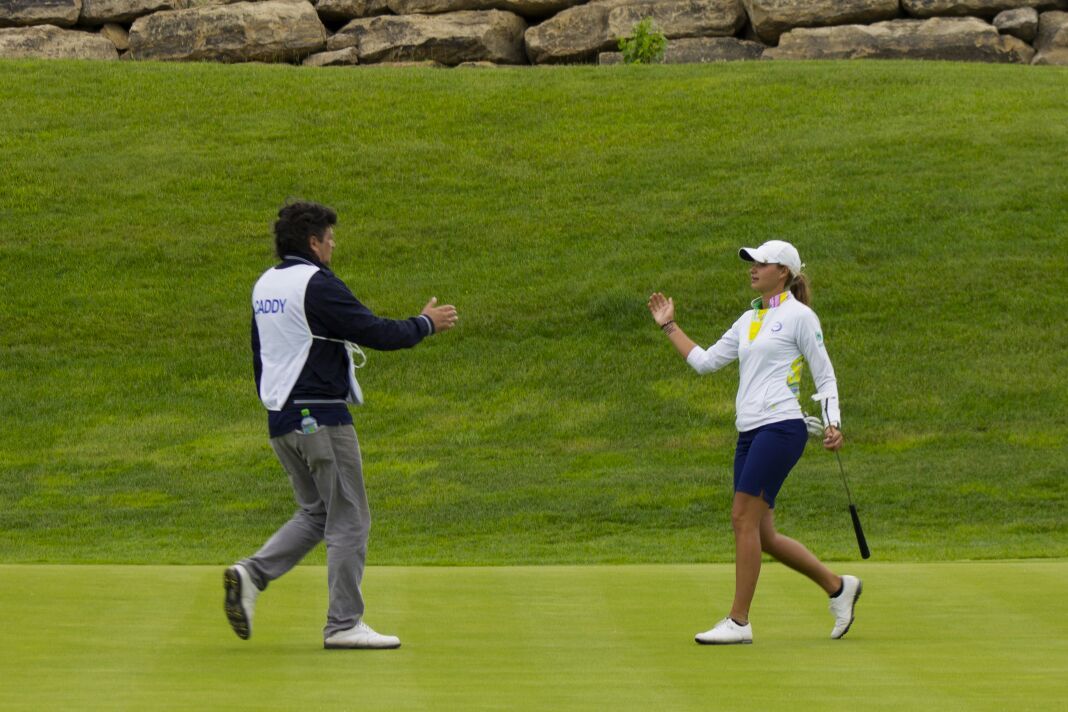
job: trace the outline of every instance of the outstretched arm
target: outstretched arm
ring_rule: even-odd
[[[676,349],[693,369],[700,374],[710,373],[719,369],[738,358],[738,338],[734,327],[728,329],[718,341],[708,349],[703,349],[693,342],[674,322],[674,307],[673,300],[658,292],[651,295],[648,306],[655,321],[667,335]]]
[[[683,358],[687,358],[691,351],[697,346],[681,329],[674,321],[675,313],[673,299],[665,297],[662,293],[656,292],[650,296],[648,307],[654,319]]]
[[[378,350],[391,350],[413,347],[429,335],[450,329],[456,324],[456,308],[451,305],[438,306],[436,298],[430,300],[419,316],[401,320],[379,317],[357,299],[343,282],[335,276],[320,272],[312,276],[305,298],[305,310],[314,334],[331,338],[342,339]]]

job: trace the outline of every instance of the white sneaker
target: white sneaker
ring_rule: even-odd
[[[236,634],[242,639],[248,639],[251,634],[252,622],[256,599],[260,592],[253,582],[247,570],[240,563],[227,568],[224,574],[224,587],[225,591],[224,606],[229,623]]]
[[[335,633],[324,640],[324,648],[329,649],[388,649],[399,648],[401,644],[400,640],[397,636],[381,635],[361,620],[353,628]]]
[[[737,624],[730,617],[726,617],[709,630],[695,635],[695,641],[700,644],[707,645],[738,644],[751,644],[753,640],[751,624],[749,623],[743,626]]]
[[[831,634],[831,639],[839,639],[847,633],[854,619],[854,611],[855,605],[862,592],[862,583],[859,578],[849,575],[842,575],[842,592],[836,597],[830,599],[829,610],[835,618],[835,625]]]

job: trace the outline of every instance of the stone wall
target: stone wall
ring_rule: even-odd
[[[317,66],[401,64],[485,66],[566,63],[619,63],[618,39],[646,16],[670,39],[664,62],[684,63],[774,59],[896,58],[1068,65],[1068,0],[254,0],[0,0],[0,57],[27,57],[234,62],[286,62]]]

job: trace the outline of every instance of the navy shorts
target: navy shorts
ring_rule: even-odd
[[[807,428],[803,420],[797,419],[777,422],[739,433],[734,460],[734,491],[762,497],[773,509],[776,496],[790,471],[800,458],[808,438]]]

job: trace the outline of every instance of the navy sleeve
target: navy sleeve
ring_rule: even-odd
[[[376,316],[354,296],[344,283],[331,273],[320,271],[310,279],[305,296],[305,312],[313,334],[350,341],[360,345],[379,350],[392,350],[413,347],[433,331],[429,318],[418,316],[403,320],[395,320]]]
[[[260,341],[254,314],[251,319],[251,347],[253,354],[253,365],[257,396],[259,396],[262,373],[262,362],[260,352]]]

